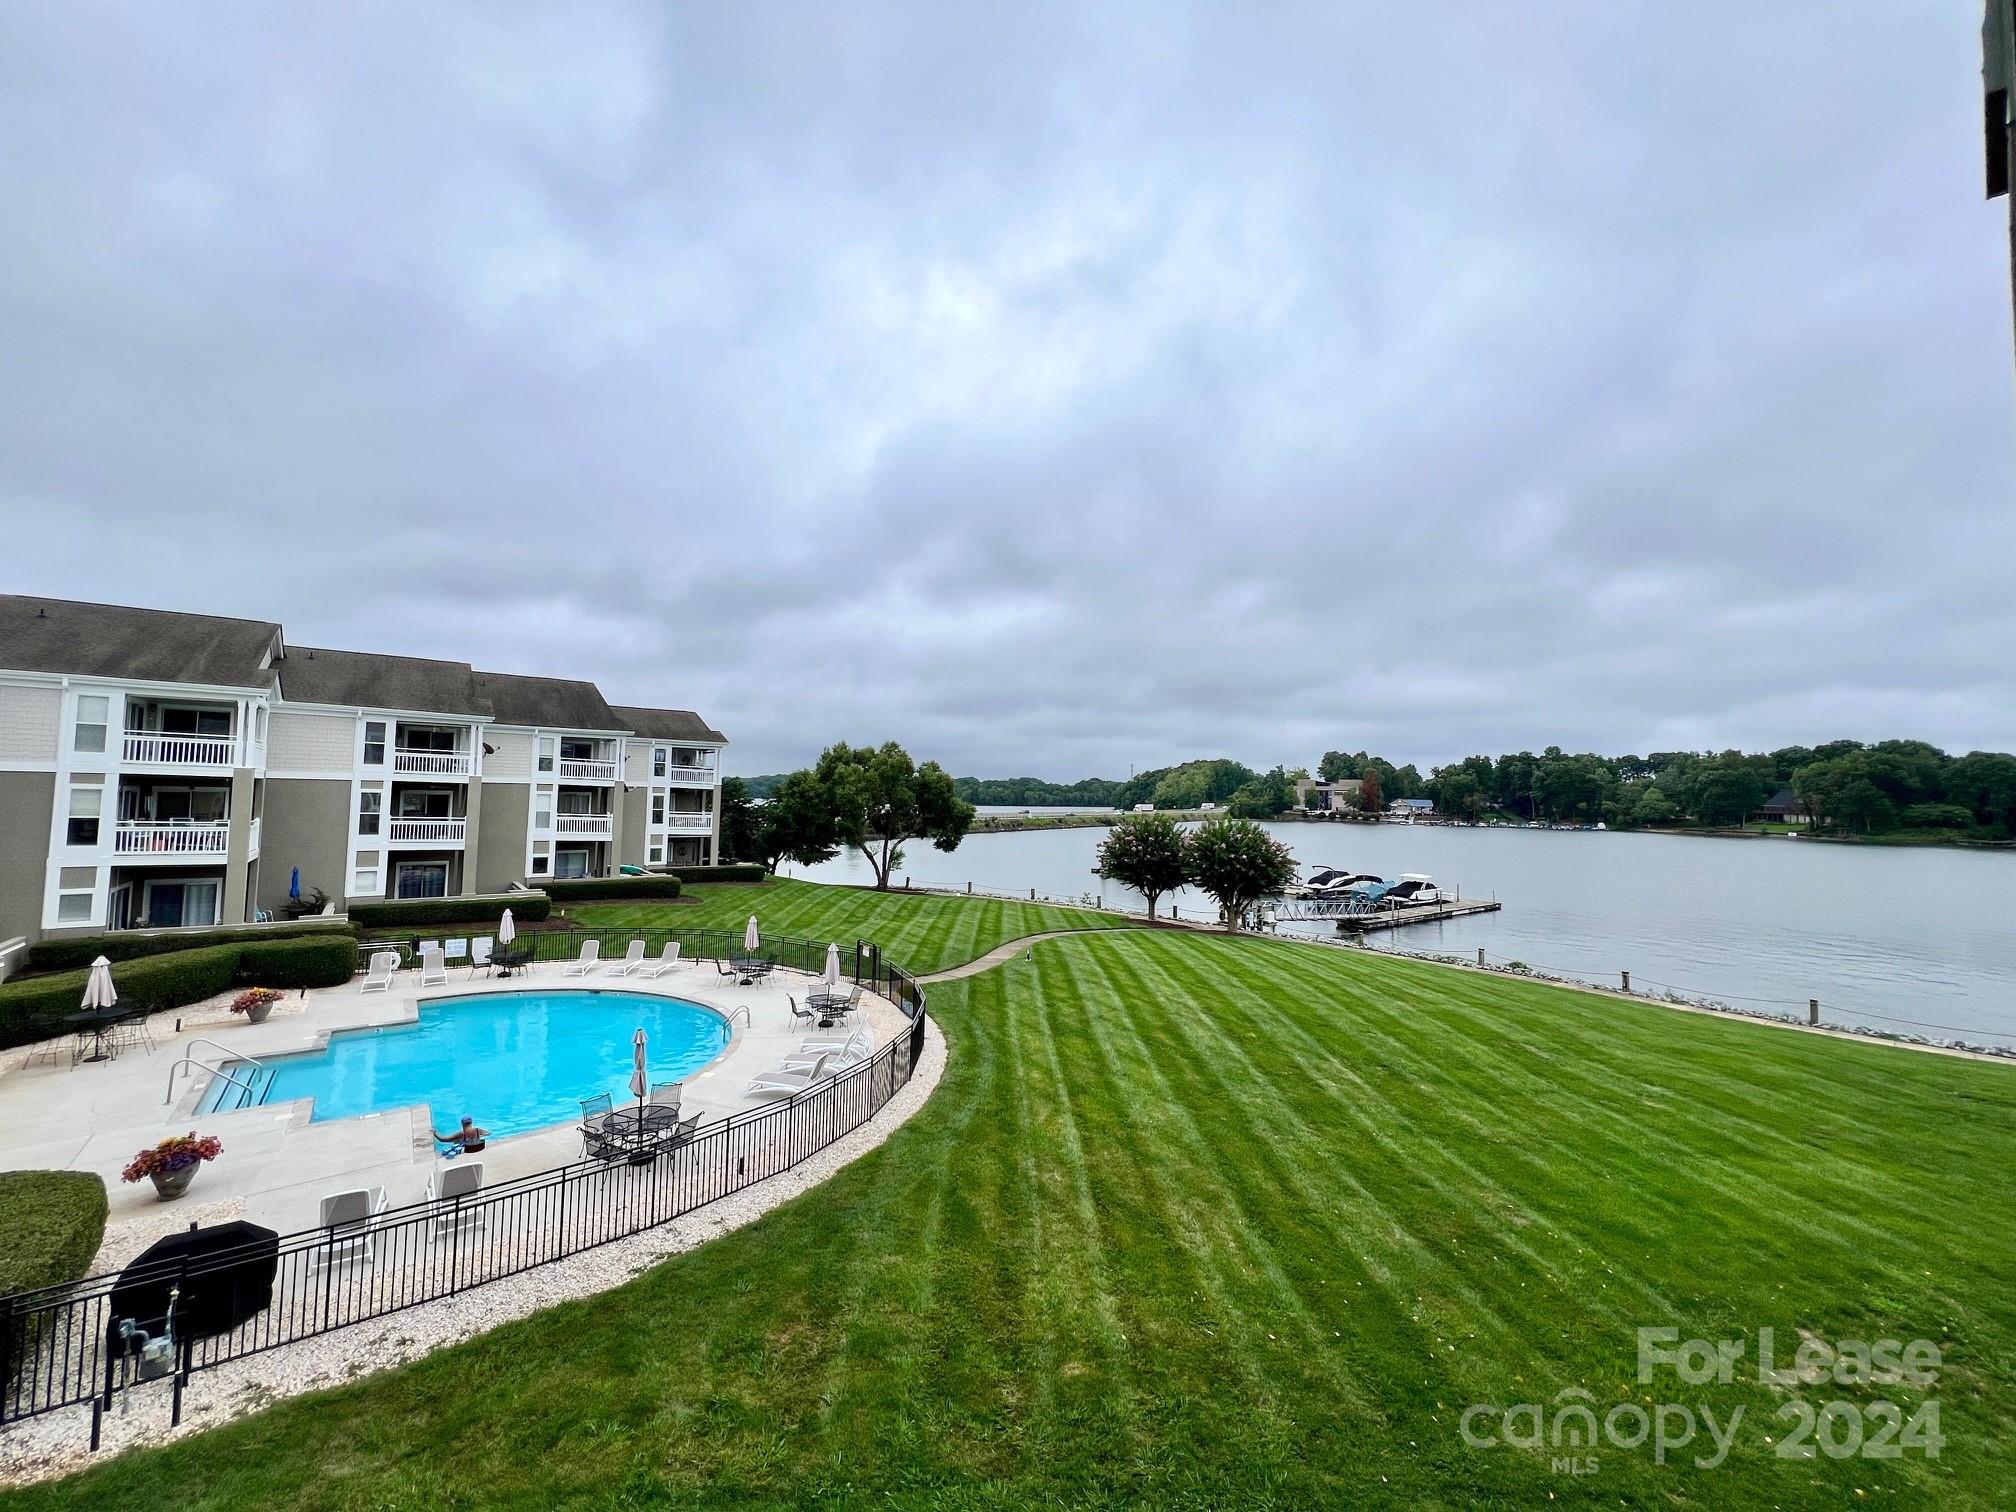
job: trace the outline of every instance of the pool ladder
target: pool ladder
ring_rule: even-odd
[[[221,1093],[205,1111],[230,1111],[257,1104],[263,1097],[272,1079],[272,1069],[257,1059],[229,1049],[215,1041],[199,1036],[192,1040],[181,1058],[170,1067],[163,1104],[173,1101],[177,1074],[195,1068],[207,1070],[237,1090],[235,1099]],[[226,1059],[214,1064],[195,1055],[194,1048],[202,1044],[220,1052]],[[250,1078],[242,1077],[228,1068],[233,1064],[250,1069]]]
[[[731,1030],[739,1014],[743,1024],[746,1028],[754,1028],[749,1007],[745,1004],[737,1006],[728,1013],[726,1021]]]

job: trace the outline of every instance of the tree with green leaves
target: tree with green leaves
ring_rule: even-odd
[[[1272,817],[1286,811],[1294,803],[1294,787],[1285,770],[1278,765],[1272,770],[1245,783],[1233,794],[1228,805],[1228,810],[1233,816],[1261,819]]]
[[[1252,820],[1227,816],[1206,821],[1190,834],[1187,844],[1188,881],[1218,901],[1224,926],[1236,929],[1248,909],[1259,899],[1279,894],[1296,879],[1297,865],[1291,851]]]
[[[1158,898],[1184,885],[1188,874],[1187,837],[1178,823],[1166,814],[1130,814],[1115,822],[1098,848],[1096,871],[1101,876],[1144,894],[1149,919],[1155,918]]]
[[[761,861],[766,871],[775,872],[781,861],[790,860],[802,865],[815,865],[836,856],[841,842],[833,801],[809,770],[800,770],[779,778],[766,801],[756,808],[748,851],[737,850],[737,856]]]
[[[757,837],[759,822],[759,807],[749,796],[745,779],[738,777],[725,777],[720,784],[717,798],[721,859],[726,860],[759,860]]]
[[[1679,807],[1656,785],[1647,785],[1639,794],[1630,813],[1631,822],[1641,825],[1655,826],[1669,824],[1681,816]]]
[[[975,815],[974,807],[959,798],[951,777],[933,760],[919,766],[899,744],[891,741],[878,748],[852,747],[842,742],[824,751],[811,774],[830,806],[839,840],[866,855],[876,877],[877,890],[887,890],[892,872],[903,861],[903,842],[916,838],[928,839],[939,851],[952,852],[963,839]]]

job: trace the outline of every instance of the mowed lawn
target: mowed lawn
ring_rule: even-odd
[[[1862,1046],[1355,953],[1249,939],[1128,931],[1047,942],[999,969],[931,991],[953,1055],[933,1100],[881,1149],[777,1212],[602,1297],[562,1307],[403,1369],[22,1495],[25,1507],[511,1507],[783,1504],[1766,1508],[1771,1506],[2007,1507],[2016,1463],[2016,1216],[2007,1197],[2016,1144],[2016,1069]],[[1930,1338],[1944,1351],[1940,1458],[1781,1460],[1777,1396],[1757,1386],[1751,1360],[1731,1387],[1635,1382],[1635,1328],[1706,1337]],[[1598,1450],[1591,1474],[1550,1469],[1550,1451],[1466,1447],[1457,1430],[1467,1404],[1552,1403],[1581,1387],[1601,1412],[1625,1400],[1747,1409],[1726,1464],[1694,1469],[1706,1438],[1657,1465],[1651,1448]],[[1924,1391],[1838,1387],[1808,1397],[1916,1406]]]
[[[592,930],[617,934],[626,929],[729,929],[739,933],[752,913],[758,916],[761,933],[835,942],[849,948],[857,938],[879,943],[886,959],[922,974],[964,963],[1009,940],[1045,931],[1113,927],[1126,922],[1115,916],[1078,908],[986,898],[889,893],[774,878],[760,885],[699,884],[690,888],[686,897],[671,903],[603,903],[566,905],[567,917]]]

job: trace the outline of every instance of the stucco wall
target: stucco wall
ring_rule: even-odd
[[[62,690],[52,687],[0,687],[0,761],[53,761],[57,755],[62,702]]]
[[[480,839],[475,859],[473,890],[479,893],[503,892],[512,881],[523,880],[528,829],[528,800],[531,788],[524,784],[498,784],[487,779],[482,786]]]
[[[46,882],[55,784],[54,774],[30,772],[0,772],[0,941],[21,934],[32,940],[40,937],[44,887]]]
[[[257,906],[277,914],[286,905],[292,870],[299,867],[303,896],[319,886],[341,907],[350,882],[345,870],[348,861],[351,785],[347,780],[288,779],[269,776],[266,782]]]

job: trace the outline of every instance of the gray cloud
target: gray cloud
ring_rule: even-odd
[[[827,740],[899,738],[963,771],[1080,777],[1206,753],[1303,762],[1335,744],[1424,761],[1544,743],[1614,750],[1915,734],[1962,748],[2016,744],[2007,566],[2016,535],[2008,296],[2000,210],[1980,202],[1976,36],[1964,11],[1759,16],[1753,7],[1547,7],[1463,16],[1291,7],[671,11],[614,5],[561,14],[516,7],[11,11],[0,23],[0,492],[7,589],[281,618],[301,641],[470,658],[493,668],[594,676],[613,699],[695,705],[734,735],[743,772],[805,761]]]

